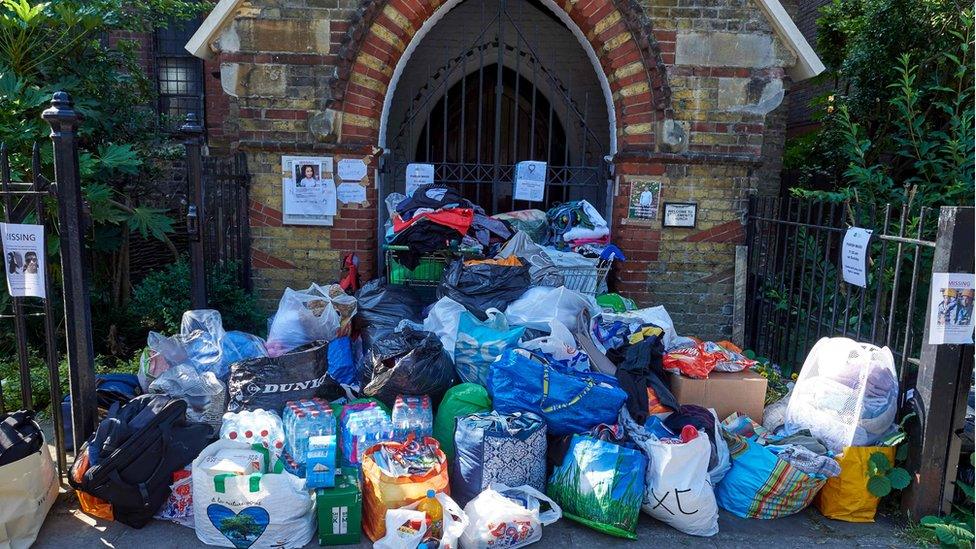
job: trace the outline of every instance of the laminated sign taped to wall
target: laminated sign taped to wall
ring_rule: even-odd
[[[2,239],[5,262],[5,273],[9,294],[13,297],[22,297],[29,296],[45,298],[45,264],[44,229],[43,225],[14,224],[0,223],[0,233]]]

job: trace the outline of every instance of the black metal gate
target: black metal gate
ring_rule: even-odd
[[[591,98],[588,93],[576,98],[544,61],[552,52],[539,52],[529,39],[534,29],[522,29],[519,16],[523,9],[547,9],[528,0],[481,1],[482,21],[479,32],[462,51],[445,51],[443,65],[428,73],[428,83],[414,97],[391,137],[383,164],[382,196],[394,191],[404,192],[407,166],[411,163],[431,163],[435,168],[434,181],[453,185],[467,198],[490,213],[527,208],[545,208],[574,198],[587,198],[602,212],[608,207],[608,135],[599,135],[588,125],[587,112]],[[513,187],[516,163],[530,160],[547,162],[546,188],[543,202],[515,201]]]

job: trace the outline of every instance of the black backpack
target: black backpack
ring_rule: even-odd
[[[72,471],[68,481],[73,487],[110,503],[116,520],[135,528],[143,527],[169,496],[173,473],[185,467],[214,439],[213,430],[208,424],[186,422],[185,416],[187,406],[185,401],[161,395],[144,395],[135,398],[123,406],[113,405],[106,419],[101,422],[96,431],[80,450],[88,453],[88,460],[76,460],[73,468],[86,461],[89,468],[83,472]]]
[[[13,463],[34,454],[41,449],[43,442],[43,437],[40,429],[33,419],[33,413],[28,411],[19,411],[5,414],[0,422],[0,467]]]

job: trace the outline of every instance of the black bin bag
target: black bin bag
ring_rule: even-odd
[[[228,383],[229,398],[228,412],[252,411],[260,408],[280,413],[288,401],[318,397],[330,400],[344,394],[342,388],[328,374],[328,343],[316,342],[295,349],[279,357],[260,357],[233,363]]]
[[[364,349],[369,347],[374,342],[393,332],[402,319],[406,319],[421,323],[424,304],[410,288],[404,286],[390,285],[381,277],[368,282],[356,293],[357,305],[357,313],[353,319],[354,325],[359,331],[363,340]]]
[[[376,398],[391,408],[398,395],[429,395],[432,401],[438,404],[446,391],[455,383],[454,364],[434,333],[406,328],[403,332],[393,333],[374,343],[367,352],[362,362],[359,374],[363,395]]]
[[[504,311],[508,304],[517,299],[528,289],[531,281],[528,266],[508,266],[485,263],[466,265],[459,259],[449,265],[437,290],[437,298],[448,297],[463,305],[480,320],[487,320],[486,309],[495,308]]]

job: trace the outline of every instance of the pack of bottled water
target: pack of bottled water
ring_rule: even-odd
[[[397,396],[392,412],[392,420],[394,427],[394,440],[403,442],[411,435],[420,441],[425,437],[432,436],[433,416],[430,398],[426,395],[418,396]]]
[[[219,436],[226,439],[242,441],[251,444],[260,444],[272,451],[276,457],[280,457],[285,445],[285,433],[281,419],[276,412],[258,409],[253,411],[229,412],[223,415]]]
[[[393,440],[393,423],[385,411],[377,405],[371,403],[367,405],[358,404],[348,405],[344,408],[342,419],[341,444],[343,464],[351,466],[359,466],[363,452],[372,446],[380,442]]]
[[[309,438],[315,436],[334,436],[336,428],[335,420],[331,408],[326,400],[317,398],[288,401],[283,411],[283,420],[287,451],[296,462],[301,465],[305,464],[307,457]]]

